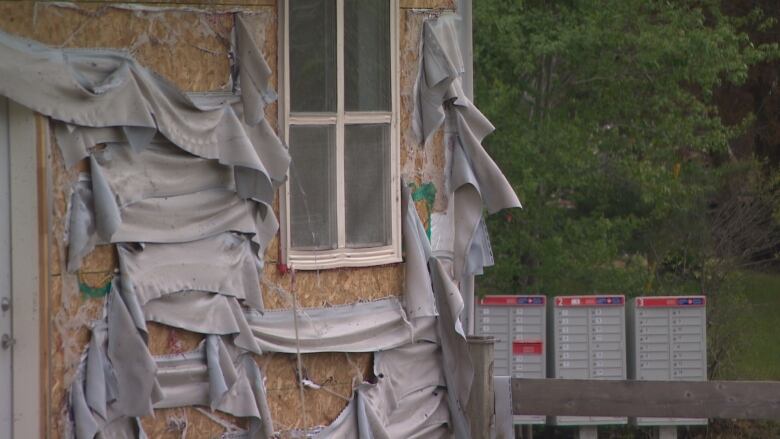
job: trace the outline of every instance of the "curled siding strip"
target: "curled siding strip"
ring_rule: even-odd
[[[262,255],[278,228],[278,223],[269,206],[240,198],[232,190],[212,189],[177,196],[149,198],[119,207],[107,181],[98,168],[98,172],[93,172],[92,180],[86,175],[75,184],[72,196],[69,221],[70,229],[76,231],[69,236],[68,267],[71,271],[78,269],[82,257],[86,255],[96,243],[115,243],[134,242],[157,243],[181,243],[201,240],[229,232],[241,233],[250,237],[256,255]]]
[[[241,436],[251,439],[270,439],[273,435],[273,426],[267,401],[264,376],[250,355],[241,353],[227,345],[218,336],[209,335],[196,350],[181,354],[153,357],[156,372],[152,376],[156,387],[154,408],[169,408],[191,406],[204,406],[238,417],[250,417],[248,428]],[[99,433],[101,437],[146,438],[138,418],[125,412],[119,398],[110,396],[117,391],[111,381],[120,373],[112,363],[102,362],[102,358],[109,357],[110,343],[106,338],[107,325],[101,321],[92,333],[96,336],[83,357],[75,378],[70,388],[69,401],[74,428],[74,434],[77,439],[94,439]]]
[[[259,48],[254,42],[241,14],[237,15],[235,31],[237,35],[237,52],[239,63],[239,77],[243,107],[245,111],[245,119],[249,125],[255,125],[264,119],[264,108],[277,100],[277,95],[269,84],[272,72]]]
[[[375,358],[374,375],[378,377],[377,383],[363,383],[357,387],[352,399],[336,420],[312,435],[315,439],[334,438],[354,439],[371,438],[451,438],[449,429],[450,419],[446,403],[447,394],[440,348],[436,343],[419,342],[377,353]]]
[[[455,194],[455,215],[458,219],[454,233],[454,246],[455,260],[453,266],[455,279],[460,280],[464,275],[480,274],[484,266],[492,265],[492,257],[482,215],[483,204],[491,214],[505,208],[522,207],[513,189],[500,170],[481,145],[484,138],[494,130],[493,126],[465,95],[462,85],[462,76],[465,71],[458,44],[455,15],[445,15],[426,20],[423,27],[420,69],[415,87],[416,102],[413,117],[413,129],[420,142],[426,142],[446,120],[454,129],[454,147],[452,164],[448,181],[451,189]]]
[[[209,335],[196,350],[187,353],[155,357],[158,370],[157,377],[161,387],[162,399],[155,404],[154,408],[170,408],[190,406],[207,406],[234,416],[250,418],[247,436],[252,439],[264,439],[273,437],[273,426],[267,401],[263,374],[249,354],[242,354],[228,345],[218,336]]]
[[[197,241],[177,243],[161,244],[150,243],[143,245],[124,243],[117,246],[121,278],[123,288],[136,295],[141,305],[169,294],[192,290],[216,293],[244,300],[252,308],[262,311],[263,306],[258,269],[258,260],[250,239],[243,235],[232,233],[223,233]]]
[[[270,207],[278,184],[284,181],[290,161],[288,151],[263,116],[264,107],[277,98],[269,83],[271,73],[240,17],[237,24],[241,95],[219,101],[187,96],[124,53],[106,50],[58,50],[0,32],[0,93],[59,122],[54,131],[68,167],[89,156],[92,174],[83,174],[72,190],[68,219],[69,238],[68,271],[78,270],[81,259],[99,243],[119,243],[121,276],[113,282],[107,299],[105,319],[94,323],[91,342],[71,388],[69,402],[75,434],[79,439],[99,437],[146,438],[137,417],[153,414],[153,407],[202,405],[240,417],[250,417],[249,428],[241,436],[254,439],[269,438],[274,434],[261,371],[246,351],[260,353],[238,299],[256,310],[263,310],[258,274],[266,247],[279,227]],[[199,352],[186,355],[184,367],[176,369],[176,360],[152,358],[146,345],[146,320],[158,320],[209,334]],[[219,310],[216,320],[193,319],[192,309]],[[234,335],[235,347],[228,348],[218,334]]]
[[[157,367],[118,289],[112,288],[106,306],[104,319],[93,323],[92,337],[69,390],[69,405],[76,439],[93,439],[99,432],[102,437],[146,438],[137,417],[152,414],[152,403],[160,398],[159,389],[156,378]]]
[[[390,349],[410,343],[415,339],[436,342],[435,319],[431,317],[409,321],[397,298],[388,298],[375,301],[324,308],[315,308],[299,310],[299,324],[297,341],[293,322],[293,310],[268,311],[261,315],[253,312],[247,313],[247,320],[257,342],[263,351],[289,353],[296,353],[299,346],[301,353],[332,352],[375,352]]]

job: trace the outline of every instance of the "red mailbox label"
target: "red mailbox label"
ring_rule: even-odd
[[[512,347],[513,355],[542,355],[543,351],[543,341],[514,341]]]
[[[706,305],[706,296],[657,296],[655,297],[642,297],[636,298],[636,307],[702,307]]]
[[[479,305],[494,306],[544,306],[546,303],[546,297],[541,295],[489,295],[479,299]]]
[[[625,300],[623,295],[607,295],[603,296],[561,296],[555,298],[555,307],[582,307],[605,306],[622,306]]]

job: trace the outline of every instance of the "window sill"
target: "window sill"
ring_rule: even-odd
[[[317,270],[338,268],[357,267],[367,267],[398,263],[402,262],[402,258],[399,250],[391,246],[386,247],[359,249],[340,249],[316,251],[300,251],[290,250],[287,256],[287,265],[296,270]]]

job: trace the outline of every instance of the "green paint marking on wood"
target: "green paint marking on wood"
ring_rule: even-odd
[[[428,211],[424,212],[425,217],[422,218],[429,241],[431,237],[431,216],[436,196],[436,188],[434,184],[430,182],[421,184],[419,187],[414,183],[410,183],[409,186],[412,191],[412,199],[415,203],[423,200]]]
[[[108,277],[103,284],[97,287],[93,287],[87,284],[83,279],[79,278],[79,290],[85,297],[90,298],[100,298],[104,297],[109,293],[111,285],[112,277]]]

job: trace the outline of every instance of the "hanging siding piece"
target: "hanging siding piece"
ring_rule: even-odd
[[[465,70],[458,46],[456,27],[457,15],[446,14],[439,17],[426,20],[423,27],[422,59],[416,85],[413,129],[419,141],[424,142],[447,120],[455,129],[454,149],[448,181],[448,185],[455,194],[456,223],[454,233],[455,260],[453,266],[455,279],[459,281],[463,276],[482,273],[482,266],[492,265],[492,257],[482,215],[482,204],[491,214],[505,208],[522,207],[510,184],[481,145],[482,140],[495,129],[465,95],[462,85],[462,76]]]
[[[158,387],[155,377],[157,368],[126,304],[117,290],[113,288],[106,303],[104,319],[93,323],[91,340],[70,388],[69,404],[76,439],[92,439],[99,432],[105,437],[145,437],[136,417],[152,413],[152,399],[159,399]]]
[[[135,417],[153,414],[153,407],[204,405],[237,416],[250,418],[249,438],[266,438],[273,434],[262,375],[249,355],[230,355],[215,333],[237,333],[238,352],[259,352],[236,299],[240,298],[256,310],[263,310],[258,276],[266,246],[279,227],[270,207],[276,186],[283,180],[290,160],[286,150],[262,116],[263,107],[276,98],[267,81],[271,73],[264,61],[251,59],[260,54],[240,20],[239,43],[242,54],[244,103],[234,99],[198,104],[121,52],[53,49],[0,33],[0,93],[59,121],[55,131],[69,166],[89,156],[92,171],[74,187],[70,212],[69,270],[78,269],[80,259],[98,243],[123,243],[120,249],[121,283],[115,282],[108,297],[106,318],[95,325],[91,346],[78,376],[71,387],[71,407],[77,437],[145,437]],[[208,393],[187,394],[177,387],[189,380],[166,381],[170,371],[160,369],[145,345],[147,316],[166,311],[167,299],[187,297],[186,308],[217,296],[225,298],[233,317],[244,324],[239,330],[219,328],[220,322],[197,322],[208,335],[202,364]],[[133,259],[130,242],[147,242],[140,254],[153,261],[155,253],[181,263],[192,247],[216,242],[232,244],[212,250],[236,267],[204,271],[223,279],[206,279],[171,270],[168,288],[150,284],[155,278],[144,268],[143,257]],[[190,320],[178,324],[188,329],[196,324]],[[188,268],[194,270],[199,261],[190,261]]]
[[[253,243],[259,259],[279,226],[275,217],[266,205],[239,198],[233,190],[213,189],[176,196],[149,198],[116,209],[116,200],[100,170],[93,173],[91,185],[82,180],[78,183],[71,202],[71,208],[69,222],[73,230],[94,231],[97,239],[88,234],[74,236],[69,243],[69,256],[77,258],[69,261],[69,267],[76,269],[80,266],[80,257],[88,253],[89,248],[96,243],[138,242],[167,243],[187,242],[208,238],[227,232],[235,232],[247,235]],[[79,208],[92,204],[93,210]]]
[[[264,110],[267,105],[277,101],[276,92],[271,88],[269,83],[272,73],[259,48],[255,43],[241,14],[237,14],[236,18],[235,29],[237,35],[236,52],[238,59],[238,70],[241,95],[244,111],[244,118],[249,125],[254,126],[264,119]]]
[[[194,406],[206,406],[239,417],[250,418],[248,428],[243,437],[251,439],[268,439],[273,437],[273,426],[268,405],[263,375],[252,358],[227,345],[218,336],[210,335],[196,350],[180,354],[157,357],[153,359],[157,372],[155,382],[155,409]],[[108,348],[108,325],[104,322],[97,322],[93,339],[83,359],[70,390],[70,405],[76,439],[92,439],[99,433],[104,437],[146,438],[137,417],[127,415],[118,403],[118,395],[121,386],[115,377],[116,371],[107,360],[112,357],[105,352]]]
[[[67,224],[66,243],[68,247],[67,262],[67,270],[72,273],[79,269],[82,259],[92,252],[98,240],[94,218],[94,199],[92,194],[91,179],[90,175],[86,173],[80,173],[77,181],[71,189],[66,216]]]
[[[412,320],[421,317],[433,317],[437,315],[436,306],[431,284],[431,279],[427,267],[427,262],[431,256],[430,243],[416,209],[412,203],[410,191],[406,184],[402,182],[402,230],[405,255],[405,292],[403,298],[407,314]]]
[[[378,379],[376,383],[364,383],[358,386],[349,404],[333,423],[312,435],[316,439],[338,438],[349,439],[376,438],[407,438],[411,439],[450,438],[450,417],[447,408],[444,372],[440,347],[435,343],[419,342],[376,354],[374,372]]]
[[[296,353],[299,348],[301,353],[328,352],[374,352],[387,350],[406,345],[416,340],[425,340],[436,343],[438,339],[435,330],[435,320],[431,318],[420,318],[409,320],[397,298],[388,298],[375,301],[324,308],[305,309],[299,310],[299,326],[297,339],[292,322],[292,310],[267,311],[263,316],[253,312],[248,312],[247,319],[258,344],[265,352]]]

